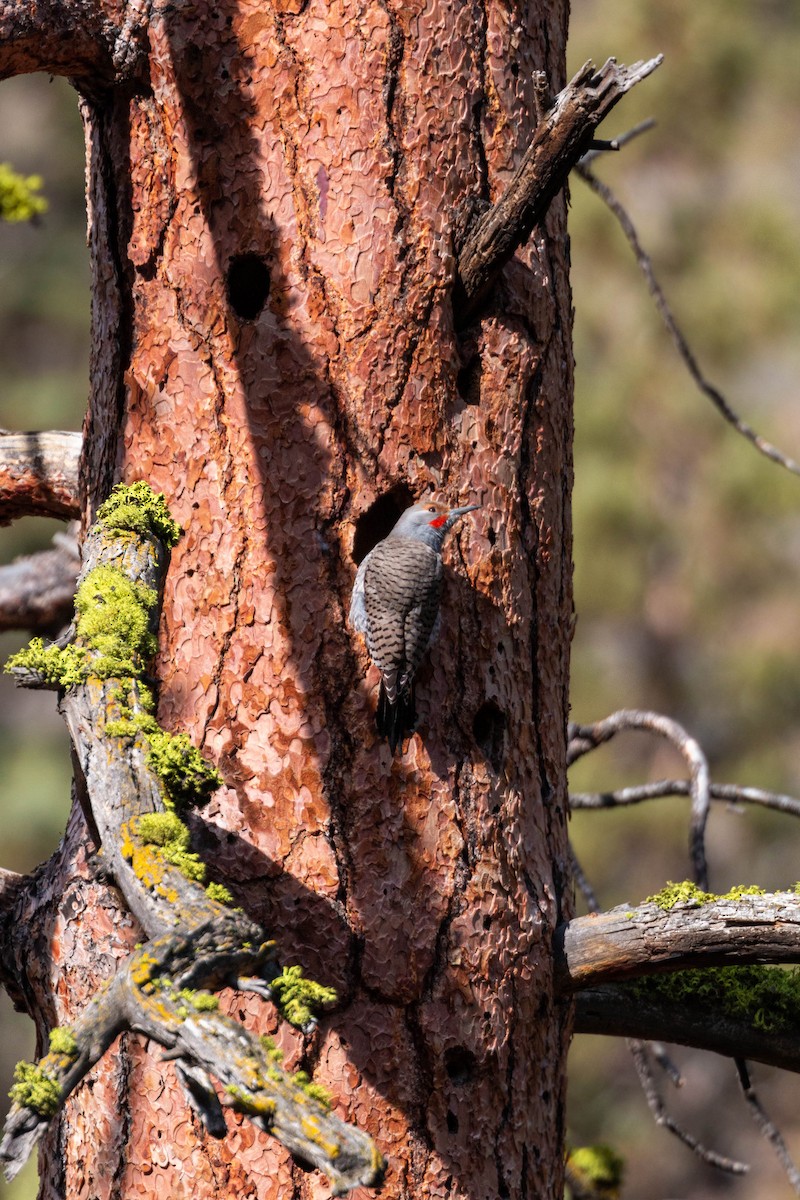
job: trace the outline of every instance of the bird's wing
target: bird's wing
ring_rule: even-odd
[[[349,623],[355,631],[365,634],[367,627],[367,615],[364,598],[364,583],[367,565],[371,556],[371,551],[362,561],[357,571],[352,594],[349,612]]]

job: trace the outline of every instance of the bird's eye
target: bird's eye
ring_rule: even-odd
[[[429,513],[436,513],[437,509],[435,505],[430,505],[428,509]]]

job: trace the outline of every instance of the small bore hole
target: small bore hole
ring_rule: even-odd
[[[494,769],[499,772],[503,763],[505,748],[506,717],[504,713],[494,701],[488,700],[477,711],[473,720],[473,734],[477,744]]]
[[[451,1134],[457,1134],[459,1127],[458,1117],[450,1110],[448,1110],[446,1118],[447,1128]]]
[[[481,392],[482,362],[480,356],[476,354],[460,369],[457,375],[456,383],[459,394],[467,405],[476,405],[480,404]]]
[[[458,1045],[447,1050],[444,1057],[445,1068],[449,1077],[454,1083],[461,1084],[468,1083],[474,1075],[476,1064],[475,1056],[468,1048]]]
[[[242,320],[253,320],[262,312],[268,296],[270,285],[270,272],[264,260],[256,254],[249,253],[233,257],[229,264],[227,274],[227,296],[232,309]]]

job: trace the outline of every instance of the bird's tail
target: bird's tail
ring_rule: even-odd
[[[398,745],[402,746],[405,736],[413,731],[417,716],[415,706],[414,687],[413,680],[406,688],[399,690],[393,702],[388,696],[383,680],[381,680],[376,715],[376,723],[379,734],[388,740],[393,755]]]

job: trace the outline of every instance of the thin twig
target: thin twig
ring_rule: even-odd
[[[655,119],[649,118],[644,120],[623,134],[616,137],[609,142],[606,147],[597,147],[595,143],[579,161],[578,168],[585,168],[598,157],[604,153],[606,148],[616,150],[620,150],[631,141],[655,127],[656,123]]]
[[[676,1088],[680,1088],[684,1086],[684,1079],[679,1069],[667,1052],[665,1046],[660,1041],[653,1041],[648,1044],[655,1060]]]
[[[781,1133],[765,1112],[752,1086],[747,1062],[737,1057],[734,1061],[744,1098],[755,1123],[764,1137],[772,1146],[786,1173],[788,1179],[796,1195],[800,1195],[800,1173],[790,1155]]]
[[[610,791],[570,793],[570,806],[573,811],[599,809],[607,809],[637,804],[653,799],[675,796],[689,796],[691,787],[690,781],[664,779]],[[790,796],[761,789],[733,784],[712,783],[709,786],[710,799],[731,804],[749,803],[800,817],[800,800]]]
[[[618,221],[631,247],[673,343],[697,387],[712,402],[723,417],[737,432],[752,444],[765,456],[796,475],[800,475],[800,463],[786,455],[737,415],[726,398],[704,375],[691,348],[674,315],[654,271],[652,261],[640,242],[637,231],[627,211],[609,187],[597,178],[586,164],[587,155],[574,168],[578,174],[604,202]]]
[[[567,756],[568,765],[625,730],[642,730],[658,734],[671,742],[684,758],[689,768],[691,804],[690,823],[690,858],[695,882],[703,889],[708,888],[708,870],[705,852],[704,836],[710,803],[708,762],[700,744],[677,722],[660,714],[643,710],[621,710],[592,725],[578,725],[570,722]]]
[[[729,1173],[738,1175],[746,1173],[750,1167],[746,1164],[719,1154],[705,1147],[690,1134],[679,1126],[675,1120],[668,1114],[654,1080],[645,1043],[634,1039],[626,1039],[644,1094],[656,1124],[667,1129],[707,1164]]]
[[[590,913],[598,913],[602,910],[595,893],[582,868],[571,844],[569,850],[572,876],[574,881],[584,898]]]

